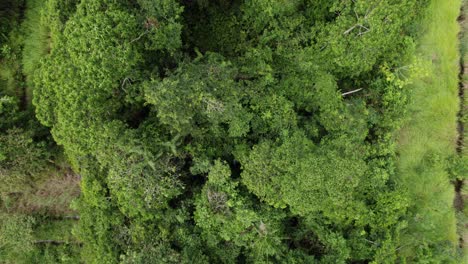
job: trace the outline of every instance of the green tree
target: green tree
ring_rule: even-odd
[[[28,190],[34,186],[34,182],[40,174],[47,166],[47,161],[49,154],[45,148],[44,142],[38,143],[33,141],[31,133],[17,128],[7,130],[6,134],[0,134],[0,192],[3,193],[23,192]]]
[[[2,214],[0,217],[0,255],[3,260],[10,261],[14,261],[23,258],[33,250],[33,243],[34,239],[33,234],[33,229],[34,219],[28,216],[21,215],[7,214],[8,215]]]

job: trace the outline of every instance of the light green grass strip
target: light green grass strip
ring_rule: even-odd
[[[459,51],[457,35],[459,31],[457,20],[461,4],[461,0],[432,0],[429,6],[421,27],[423,31],[422,36],[418,41],[417,54],[427,60],[432,61],[429,77],[425,77],[415,81],[411,88],[410,118],[400,132],[398,151],[400,155],[398,161],[399,179],[404,187],[408,189],[412,205],[408,222],[408,228],[402,239],[401,255],[410,259],[413,257],[418,246],[424,243],[433,244],[451,244],[454,250],[458,243],[457,239],[455,211],[453,207],[454,189],[449,180],[445,167],[445,159],[455,153],[457,134],[457,113],[459,108],[458,87],[459,59]]]
[[[44,4],[42,0],[27,0],[27,8],[25,14],[25,19],[22,25],[23,34],[25,35],[24,42],[24,46],[22,56],[23,73],[26,77],[26,90],[25,90],[28,103],[31,103],[32,97],[32,91],[33,87],[32,80],[33,75],[39,64],[39,62],[48,52],[49,42],[49,31],[45,24],[41,24],[41,14]]]

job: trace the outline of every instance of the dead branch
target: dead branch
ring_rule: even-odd
[[[343,33],[345,35],[349,34],[350,32],[358,26],[358,24],[356,24],[350,28]]]
[[[130,44],[134,42],[139,40],[140,39],[145,35],[149,33],[151,31],[148,29],[145,31],[136,38],[131,41],[130,40]]]
[[[364,88],[359,88],[348,92],[342,93],[342,96],[345,96],[359,91],[363,89]]]

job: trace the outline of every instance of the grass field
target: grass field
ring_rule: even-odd
[[[6,58],[0,61],[0,86],[5,93],[11,95],[15,95],[18,97],[24,97],[24,107],[30,107],[31,105],[33,84],[31,78],[41,59],[47,54],[49,46],[49,33],[48,29],[41,21],[41,9],[43,9],[43,3],[39,0],[26,0],[26,8],[23,15],[25,20],[13,22],[18,24],[15,29],[11,32],[9,36],[0,36],[5,43],[0,43],[0,50]]]
[[[461,0],[432,0],[423,21],[421,27],[422,33],[417,45],[417,55],[431,63],[429,76],[416,80],[411,87],[410,118],[400,132],[398,150],[399,154],[398,167],[400,183],[409,191],[412,204],[409,215],[407,232],[403,235],[402,242],[401,255],[410,260],[418,255],[417,251],[426,246],[435,251],[455,251],[458,243],[455,212],[453,206],[454,188],[449,179],[446,167],[447,159],[455,154],[457,135],[457,114],[459,109],[458,86],[459,62],[459,48],[457,35],[459,31],[457,20],[461,4]]]
[[[22,54],[22,62],[21,60],[23,74],[25,75],[26,81],[26,87],[25,91],[28,104],[31,104],[33,84],[31,78],[33,76],[34,72],[38,66],[40,60],[47,54],[49,46],[49,30],[41,22],[41,10],[43,7],[43,1],[33,0],[27,0],[27,8],[25,14],[25,19],[22,24],[23,34],[26,36],[23,41],[24,48]]]

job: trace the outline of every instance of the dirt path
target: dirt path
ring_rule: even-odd
[[[468,1],[464,0],[458,19],[458,23],[460,24],[460,32],[459,36],[460,42],[460,62],[459,85],[460,110],[458,114],[457,127],[458,134],[456,150],[458,155],[462,156],[466,154],[466,149],[464,148],[465,140],[465,121],[468,111],[466,101],[466,97],[468,86],[467,77],[468,79],[468,54],[467,50],[468,46],[465,42],[468,40],[467,33],[466,13],[468,10]],[[458,214],[462,214],[465,207],[465,203],[467,202],[468,196],[463,194],[463,189],[468,183],[466,180],[457,179],[454,183],[455,189],[454,206]],[[460,226],[462,230],[459,230],[459,247],[463,249],[465,247],[468,240],[468,222],[462,222]],[[458,221],[463,221],[463,218],[459,218]]]

